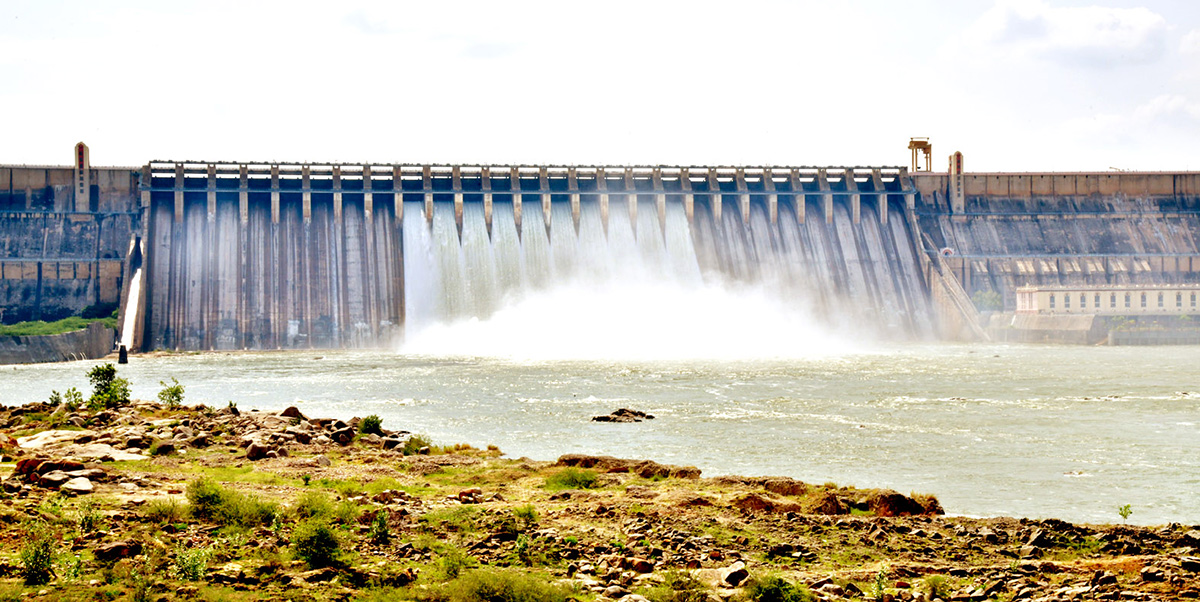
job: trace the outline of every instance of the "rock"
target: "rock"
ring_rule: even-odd
[[[25,458],[17,462],[14,468],[13,474],[19,476],[38,475],[37,468],[46,460],[39,458]]]
[[[354,429],[350,427],[346,427],[335,431],[330,434],[330,438],[339,445],[346,446],[353,442],[354,437],[356,433]]]
[[[737,587],[749,577],[749,573],[744,563],[739,560],[723,570],[722,581],[730,587]]]
[[[302,445],[307,445],[311,443],[312,437],[309,433],[299,429],[289,429],[284,431],[292,436],[296,441],[296,442]]]
[[[175,453],[176,449],[175,444],[170,441],[160,441],[156,446],[152,446],[152,455],[159,456],[169,455]]]
[[[57,446],[75,441],[77,437],[88,435],[95,437],[96,432],[87,430],[48,430],[30,436],[17,438],[17,443],[18,447],[28,450],[39,450]]]
[[[328,467],[331,465],[331,461],[327,457],[323,455],[318,455],[314,457],[314,460],[318,466],[323,467]]]
[[[646,559],[634,557],[628,559],[628,565],[630,569],[638,573],[644,574],[653,572],[654,568],[654,563]]]
[[[93,550],[93,554],[98,561],[111,562],[124,558],[130,558],[136,556],[142,552],[142,546],[140,542],[132,542],[118,541],[112,543],[101,545],[97,547]]]
[[[70,471],[66,473],[69,477],[74,478],[83,477],[95,482],[101,482],[108,479],[108,475],[104,470],[96,468],[92,468],[90,469],[85,469]]]
[[[1187,546],[1196,548],[1200,548],[1200,530],[1192,529],[1182,534],[1178,540],[1176,545],[1181,546]]]
[[[71,495],[82,495],[92,493],[94,489],[92,482],[87,477],[77,477],[69,480],[60,487],[60,490]]]
[[[626,495],[632,497],[640,499],[650,499],[658,497],[660,494],[648,487],[635,485],[626,486]]]
[[[402,446],[404,442],[402,439],[392,437],[389,437],[381,439],[380,445],[382,449],[393,449]]]
[[[922,515],[926,513],[925,507],[911,498],[892,490],[879,490],[872,493],[867,499],[868,508],[878,516],[891,517],[913,515]]]
[[[593,456],[581,454],[567,454],[560,457],[554,466],[572,466],[580,468],[593,468],[611,473],[632,473],[644,478],[664,477],[694,479],[699,478],[701,470],[692,466],[680,466],[660,464],[652,461],[640,460],[621,459],[608,456]]]
[[[54,470],[41,475],[37,480],[37,484],[43,487],[57,489],[70,480],[66,473],[60,470]]]
[[[1180,558],[1180,565],[1182,569],[1192,572],[1200,572],[1200,558],[1188,556]]]
[[[1143,582],[1160,582],[1164,580],[1165,575],[1162,569],[1154,566],[1146,566],[1140,570],[1140,577]]]
[[[606,588],[603,592],[604,597],[612,599],[618,599],[628,595],[630,592],[626,589],[618,585],[613,585]]]
[[[266,458],[269,451],[272,451],[268,447],[256,441],[247,446],[246,457],[249,460],[254,461]]]
[[[759,493],[751,492],[742,495],[734,499],[731,504],[734,507],[753,512],[768,512],[772,513],[787,512],[797,512],[801,510],[800,504],[768,496]]]
[[[296,406],[290,406],[279,413],[280,417],[291,418],[297,418],[303,421],[307,421],[308,420],[303,413],[300,412]]]
[[[200,433],[187,441],[188,446],[195,448],[203,448],[208,447],[211,443],[210,436],[206,433]]]
[[[625,408],[621,408],[608,415],[594,416],[591,421],[604,422],[629,423],[640,422],[644,420],[654,419],[654,416],[640,411]]]

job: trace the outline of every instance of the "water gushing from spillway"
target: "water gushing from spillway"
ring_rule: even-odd
[[[699,205],[690,225],[682,202],[667,202],[662,221],[655,203],[642,201],[632,210],[624,200],[610,203],[606,226],[598,201],[582,200],[577,231],[569,203],[552,202],[548,225],[540,203],[524,203],[519,237],[512,203],[495,203],[490,237],[481,203],[464,203],[460,238],[452,203],[436,203],[430,224],[420,203],[406,204],[403,227],[407,318],[405,352],[543,359],[638,359],[812,357],[859,350],[875,336],[901,330],[911,335],[929,329],[929,316],[913,254],[899,214],[895,231],[872,217],[851,225],[847,214],[838,214],[832,225],[815,218],[798,224],[793,208],[772,225],[763,210],[752,210],[749,223],[728,207],[720,221]]]

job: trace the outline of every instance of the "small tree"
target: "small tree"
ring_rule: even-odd
[[[171,377],[172,384],[168,385],[165,381],[160,381],[160,385],[164,388],[158,394],[158,400],[169,409],[178,409],[182,404],[184,396],[184,387],[173,377]]]
[[[1126,504],[1118,507],[1118,513],[1122,518],[1125,524],[1130,515],[1131,516],[1133,512],[1130,504]]]
[[[130,389],[130,384],[128,380],[116,377],[116,367],[111,364],[99,364],[89,371],[87,375],[93,386],[93,392],[87,403],[90,409],[112,409],[129,403]]]

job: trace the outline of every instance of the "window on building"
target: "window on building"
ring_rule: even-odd
[[[1190,297],[1190,304],[1193,309],[1197,306],[1197,293],[1193,292]]]
[[[1064,294],[1064,301],[1063,305],[1064,309],[1070,309],[1071,305],[1071,298],[1070,294]]]
[[[1086,295],[1081,293],[1079,298],[1080,302],[1080,307],[1081,309],[1085,309],[1087,305],[1086,299]]]
[[[1093,301],[1094,301],[1094,306],[1096,309],[1100,309],[1101,305],[1101,296],[1099,293],[1095,293]]]
[[[1140,304],[1141,308],[1146,308],[1147,306],[1147,295],[1146,293],[1142,293],[1140,297]]]
[[[1125,308],[1130,308],[1131,306],[1131,296],[1130,292],[1125,294],[1125,299],[1124,304]]]
[[[1163,308],[1164,306],[1164,293],[1160,292],[1158,295],[1157,300],[1157,304],[1159,308]]]
[[[1049,308],[1051,309],[1055,309],[1056,305],[1056,295],[1052,294],[1049,297]]]
[[[1114,308],[1114,310],[1117,306],[1117,297],[1115,293],[1110,294],[1110,308]]]
[[[1176,307],[1178,308],[1182,308],[1183,304],[1183,297],[1181,292],[1177,292],[1176,297]]]

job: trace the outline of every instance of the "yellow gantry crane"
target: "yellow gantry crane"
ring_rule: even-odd
[[[932,147],[928,137],[911,137],[908,147],[912,154],[912,172],[925,171],[932,171]],[[919,169],[920,164],[918,152],[923,152],[925,163],[925,170]]]

